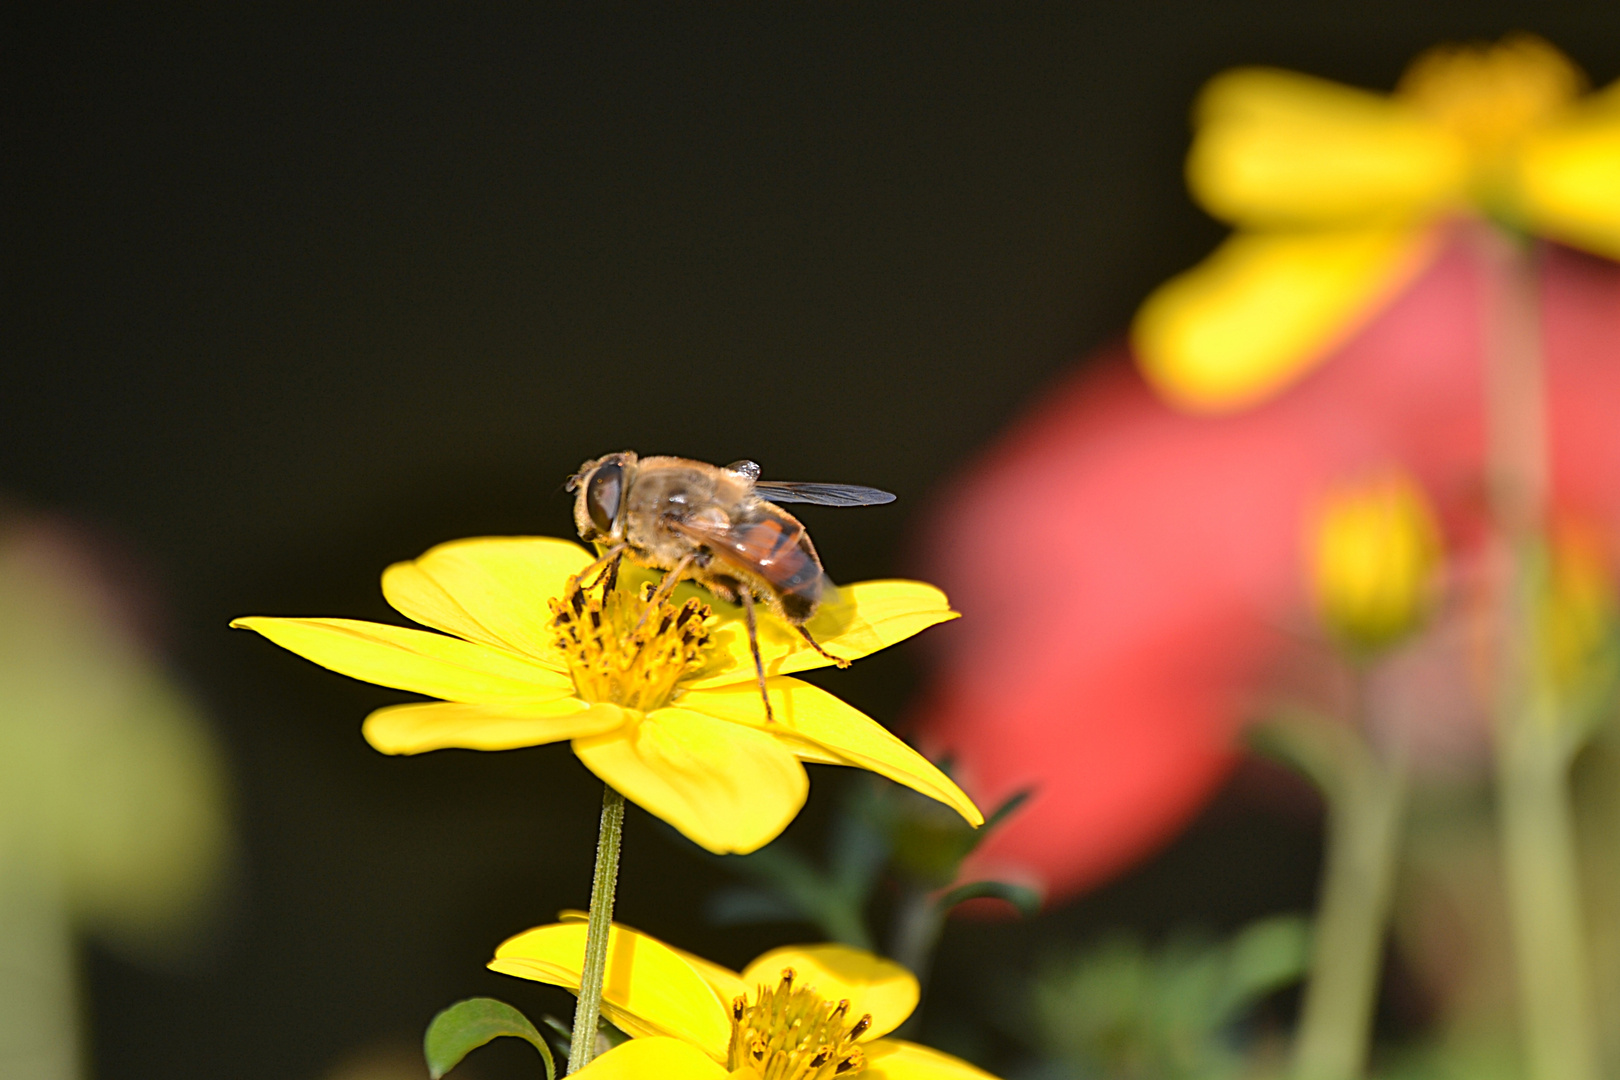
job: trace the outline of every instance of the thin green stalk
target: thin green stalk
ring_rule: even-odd
[[[896,908],[891,939],[890,956],[894,961],[914,974],[924,999],[895,1033],[899,1038],[917,1032],[931,972],[933,956],[943,931],[946,916],[932,890],[914,884],[905,886]]]
[[[1495,229],[1482,232],[1480,247],[1488,285],[1484,296],[1489,467],[1499,591],[1494,707],[1498,803],[1504,872],[1514,944],[1524,1054],[1528,1080],[1596,1080],[1597,1070],[1569,788],[1572,737],[1543,662],[1536,613],[1544,581],[1548,457],[1545,398],[1534,268],[1528,242]]]
[[[602,995],[621,846],[625,798],[609,785],[605,784],[581,982],[573,1026],[567,1073],[571,1075],[583,1069],[595,1057]]]
[[[77,959],[67,907],[55,874],[28,861],[0,857],[0,1070],[7,1076],[27,1077],[39,1080],[78,1080],[83,1071],[78,1014]]]
[[[1359,738],[1339,762],[1333,782],[1325,785],[1328,819],[1327,840],[1309,977],[1294,1051],[1292,1075],[1296,1080],[1354,1080],[1363,1074],[1369,1046],[1408,786],[1404,758],[1384,762],[1372,747]]]
[[[1570,748],[1560,735],[1556,710],[1532,708],[1503,718],[1498,727],[1498,799],[1510,918],[1515,941],[1527,1075],[1534,1080],[1594,1080],[1598,1075],[1593,1038],[1573,820],[1569,789]]]

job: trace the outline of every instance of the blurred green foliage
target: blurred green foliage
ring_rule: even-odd
[[[1216,940],[1181,932],[1154,949],[1133,936],[1114,936],[1048,965],[1038,976],[1032,991],[1028,1039],[1046,1066],[1043,1076],[1121,1080],[1227,1080],[1274,1075],[1279,1069],[1282,1047],[1279,1036],[1244,1026],[1259,1002],[1303,977],[1309,953],[1308,924],[1298,916],[1278,916],[1255,922],[1228,939]]]

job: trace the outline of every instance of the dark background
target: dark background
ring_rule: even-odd
[[[903,570],[907,525],[940,485],[1054,376],[1121,329],[1148,288],[1197,259],[1221,234],[1183,195],[1187,105],[1201,82],[1223,67],[1260,61],[1385,89],[1427,44],[1527,28],[1551,38],[1603,84],[1620,74],[1620,5],[1612,4],[1187,2],[996,7],[874,5],[512,8],[262,8],[160,13],[12,9],[3,31],[5,345],[0,353],[0,492],[74,516],[132,549],[164,602],[165,649],[214,715],[235,776],[244,861],[226,925],[187,967],[154,973],[92,948],[87,961],[100,1076],[313,1078],[368,1042],[411,1044],[434,1009],[468,993],[498,994],[533,1012],[566,1009],[563,995],[481,970],[497,940],[586,900],[598,788],[564,748],[386,760],[358,738],[363,713],[400,695],[330,676],[224,624],[243,613],[390,616],[375,585],[382,566],[450,537],[571,531],[562,480],[582,458],[625,447],[712,459],[758,458],[771,476],[876,483],[903,496],[893,509],[805,514],[834,576],[850,580]],[[1151,932],[1189,920],[1216,926],[1310,902],[1315,826],[1230,791],[1173,850],[1128,880],[1032,926],[962,925],[948,934],[930,1029],[983,1009],[995,972],[1014,982],[1031,943],[1126,922]],[[712,930],[697,911],[726,874],[632,810],[619,912],[625,920],[734,965],[804,929]],[[885,720],[900,714],[915,674],[902,654],[839,675],[838,691]],[[800,837],[813,834],[839,781],[821,768]],[[533,1075],[520,1053],[490,1050],[481,1075]]]

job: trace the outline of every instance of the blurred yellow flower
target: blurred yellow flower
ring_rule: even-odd
[[[775,838],[801,809],[809,784],[802,762],[848,765],[876,772],[945,803],[976,826],[983,815],[951,780],[886,729],[841,699],[787,674],[830,664],[787,625],[767,615],[760,618],[759,641],[775,720],[766,718],[740,610],[686,583],[655,611],[646,611],[654,575],[630,567],[613,590],[579,578],[594,558],[577,544],[557,538],[474,538],[438,545],[416,560],[393,565],[383,574],[383,594],[398,611],[439,633],[346,619],[249,617],[233,621],[333,671],[444,700],[382,707],[367,718],[362,731],[374,748],[393,755],[451,747],[498,751],[568,740],[583,763],[606,783],[710,851],[747,853]],[[941,591],[920,582],[873,581],[846,586],[807,625],[829,654],[856,660],[955,616]]]
[[[1616,259],[1620,251],[1620,82],[1583,99],[1584,76],[1565,56],[1539,38],[1519,34],[1494,45],[1441,46],[1418,57],[1390,97],[1283,70],[1247,68],[1226,72],[1208,83],[1195,109],[1196,135],[1186,169],[1192,193],[1208,211],[1240,228],[1202,264],[1162,285],[1143,305],[1133,326],[1133,344],[1148,377],[1173,401],[1191,409],[1218,410],[1248,404],[1278,390],[1345,338],[1423,266],[1434,245],[1433,224],[1456,215],[1476,215]]]
[[[994,1080],[988,1074],[954,1057],[902,1040],[882,1038],[908,1018],[919,998],[918,981],[903,967],[864,951],[832,944],[780,948],[758,957],[739,974],[616,923],[611,932],[601,1012],[632,1039],[594,1060],[576,1075],[592,1080],[804,1080]],[[575,920],[536,928],[502,943],[488,967],[497,971],[578,991],[586,925]]]
[[[1326,501],[1317,518],[1311,540],[1313,593],[1322,621],[1356,651],[1369,651],[1392,644],[1419,626],[1432,600],[1441,550],[1438,527],[1422,491],[1407,476],[1396,474],[1335,492]]]

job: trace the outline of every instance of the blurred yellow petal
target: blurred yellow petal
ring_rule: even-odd
[[[614,924],[610,932],[603,996],[603,1013],[614,1024],[634,1037],[666,1035],[694,1044],[715,1060],[724,1062],[732,1028],[727,1005],[681,955],[653,937]],[[556,985],[578,993],[587,929],[586,922],[572,921],[534,928],[501,943],[488,967],[503,973]]]
[[[942,591],[926,583],[904,580],[875,580],[839,586],[835,595],[826,599],[805,628],[828,653],[846,660],[856,660],[913,636],[927,627],[959,617]],[[760,619],[759,641],[767,675],[780,675],[825,667],[833,663],[812,649],[794,628],[773,617]],[[696,687],[709,687],[756,679],[745,626],[728,615],[715,631],[716,657],[703,676],[687,684]],[[732,606],[714,604],[717,614]]]
[[[1161,286],[1143,305],[1132,328],[1132,343],[1146,376],[1170,399],[1188,409],[1216,411],[1249,405],[1290,382],[1353,333],[1381,302],[1399,290],[1425,263],[1433,247],[1429,232],[1399,228],[1295,233],[1234,235],[1198,266]]]
[[[631,801],[669,823],[699,845],[717,854],[750,852],[775,839],[803,806],[809,780],[798,760],[769,734],[684,708],[666,708],[610,734],[574,740],[575,753],[591,771]]]
[[[1538,232],[1613,259],[1620,259],[1620,83],[1616,83],[1566,122],[1549,127],[1526,140],[1518,158],[1517,193],[1523,210]]]
[[[386,754],[415,754],[443,748],[461,748],[490,751],[542,745],[611,731],[625,723],[625,711],[612,704],[591,705],[570,696],[551,702],[532,704],[471,704],[448,702],[415,703],[385,707],[368,715],[361,732],[374,748]]]
[[[583,1080],[724,1080],[729,1075],[727,1069],[690,1044],[677,1039],[655,1037],[629,1040],[595,1059],[576,1075]]]
[[[383,575],[382,589],[390,604],[413,621],[475,641],[521,652],[562,670],[562,662],[554,648],[547,599],[562,596],[566,579],[589,565],[595,558],[577,543],[549,537],[488,537],[453,541],[436,546],[415,560],[393,564]]]
[[[331,670],[377,684],[458,701],[483,702],[550,699],[574,692],[570,677],[508,651],[435,633],[349,619],[248,617],[232,621],[231,627],[254,630],[277,644]]]
[[[710,689],[689,691],[681,698],[682,707],[742,724],[753,725],[761,731],[810,744],[798,755],[805,760],[845,764],[872,771],[949,805],[975,826],[983,823],[983,815],[959,787],[912,748],[868,716],[828,692],[799,680],[777,676],[767,681],[775,721],[767,723],[756,683],[741,683]],[[814,755],[814,748],[825,750],[826,754]]]
[[[994,1076],[955,1057],[920,1045],[899,1040],[881,1040],[864,1047],[868,1066],[861,1076],[863,1080],[997,1080]]]
[[[838,944],[779,947],[755,959],[740,975],[748,989],[777,984],[786,968],[794,972],[793,986],[809,990],[826,1001],[850,1000],[848,1015],[851,1021],[870,1013],[873,1022],[861,1038],[874,1039],[895,1029],[908,1018],[919,1000],[919,985],[912,973],[900,965],[867,952]]]
[[[1196,107],[1197,134],[1187,164],[1188,182],[1196,198],[1216,216],[1248,227],[1271,228],[1286,226],[1341,227],[1376,221],[1412,220],[1464,197],[1470,167],[1465,144],[1416,110],[1390,98],[1299,73],[1263,68],[1244,68],[1220,74],[1207,85]]]

